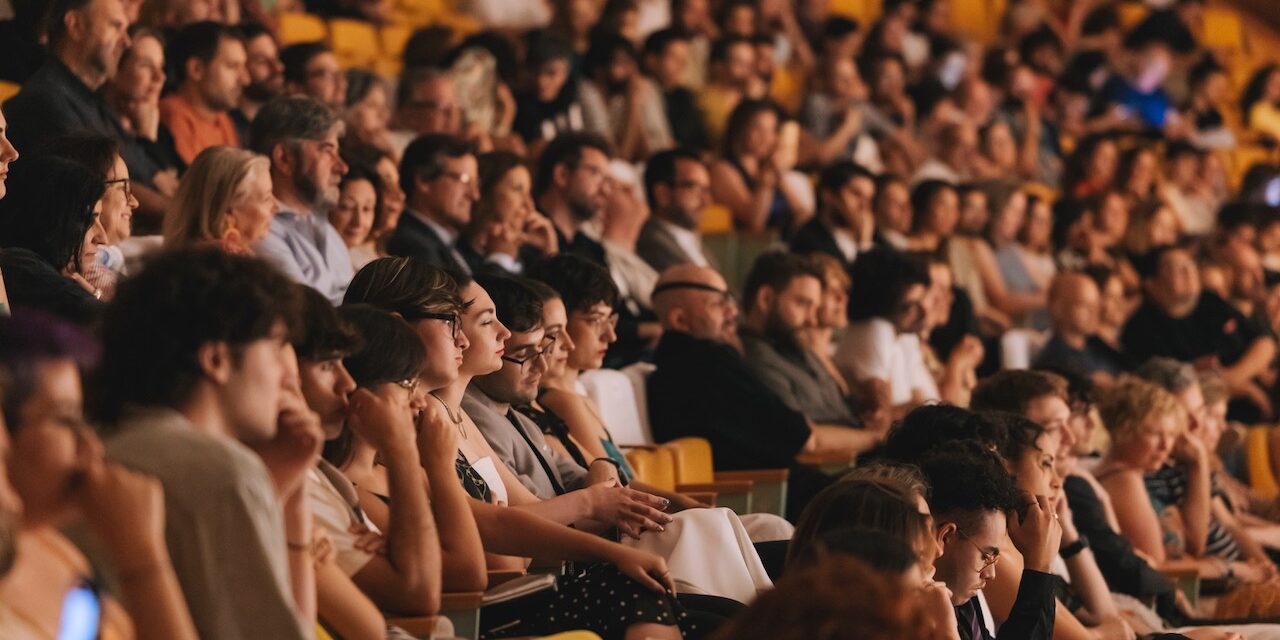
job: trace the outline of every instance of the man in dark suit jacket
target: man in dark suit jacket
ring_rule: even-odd
[[[816,215],[799,228],[790,243],[791,251],[802,254],[821,253],[832,256],[850,269],[858,254],[868,250],[873,246],[875,230],[872,204],[875,194],[875,179],[868,170],[850,161],[838,161],[825,168],[820,175],[818,190],[820,207]]]
[[[418,257],[425,260],[434,266],[470,274],[472,269],[457,247],[461,230],[470,222],[472,205],[479,199],[477,162],[472,144],[462,139],[448,134],[427,134],[416,139],[405,149],[400,168],[400,182],[407,195],[407,206],[387,244],[388,252],[394,255]]]
[[[705,252],[698,230],[702,212],[710,202],[710,184],[709,171],[697,153],[687,149],[678,148],[657,153],[648,160],[644,175],[646,197],[652,213],[642,228],[636,244],[636,253],[656,271],[660,273],[673,266],[684,264],[715,267],[714,261]]]

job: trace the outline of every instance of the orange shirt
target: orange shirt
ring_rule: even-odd
[[[200,114],[183,98],[176,93],[161,100],[159,105],[161,118],[172,134],[178,155],[185,163],[190,164],[200,152],[211,146],[224,145],[239,147],[240,141],[234,124],[228,113],[221,113],[209,118]]]

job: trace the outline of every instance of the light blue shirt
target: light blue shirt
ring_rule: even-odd
[[[316,289],[336,305],[340,304],[354,273],[349,252],[338,232],[325,218],[314,214],[299,214],[282,208],[272,221],[267,235],[255,248],[255,254],[271,262],[292,279]]]

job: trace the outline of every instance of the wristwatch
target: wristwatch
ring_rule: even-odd
[[[1084,535],[1080,535],[1078,539],[1060,550],[1060,555],[1062,559],[1066,560],[1073,557],[1089,547],[1088,539]]]

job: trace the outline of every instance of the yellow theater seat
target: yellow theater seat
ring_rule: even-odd
[[[1204,10],[1203,19],[1203,30],[1201,35],[1202,45],[1207,48],[1223,49],[1238,52],[1247,48],[1244,27],[1239,14],[1236,10],[1230,9],[1209,7]]]
[[[337,18],[329,21],[329,42],[342,68],[358,67],[363,68],[372,68],[381,55],[378,32],[371,24],[357,20]]]
[[[2,104],[10,98],[20,92],[21,85],[16,83],[5,81],[0,81],[0,104]]]
[[[278,15],[279,35],[282,46],[306,42],[326,41],[328,34],[328,28],[322,19],[311,14],[296,12],[291,12]]]
[[[734,227],[732,214],[729,208],[722,205],[712,204],[703,210],[699,226],[699,230],[703,233],[717,234],[728,233],[732,232]]]
[[[1264,498],[1274,498],[1280,494],[1280,485],[1277,481],[1272,467],[1270,451],[1270,432],[1272,427],[1253,427],[1248,430],[1246,437],[1246,460],[1250,486]]]

